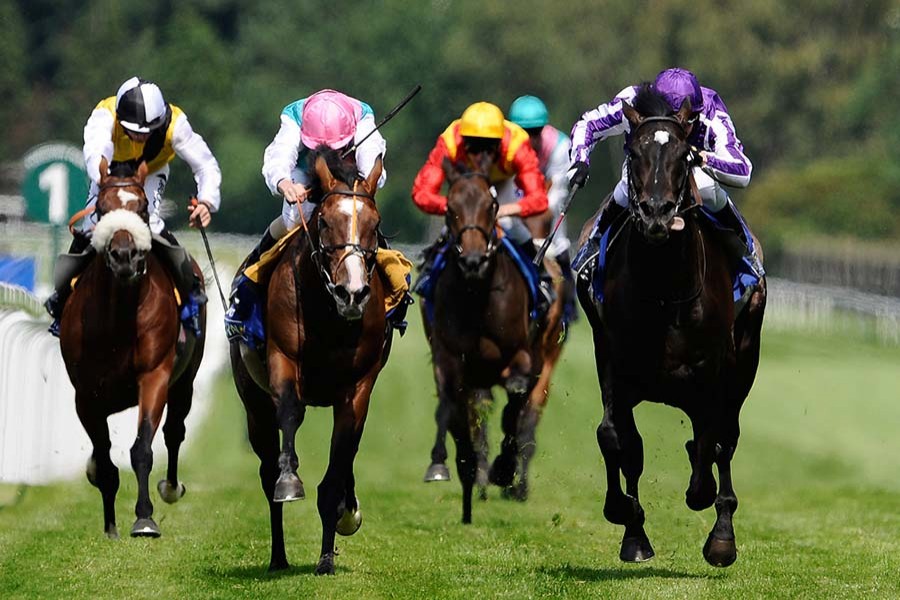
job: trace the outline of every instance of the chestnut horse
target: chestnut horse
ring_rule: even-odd
[[[100,166],[100,180],[96,211],[101,217],[90,242],[97,253],[79,277],[62,313],[60,339],[62,355],[74,389],[77,414],[94,447],[87,469],[88,480],[100,490],[103,500],[105,533],[112,538],[118,537],[114,503],[119,484],[118,470],[110,458],[108,415],[138,405],[138,433],[131,451],[131,462],[137,478],[138,492],[132,536],[158,537],[161,531],[153,519],[148,480],[153,461],[151,444],[162,417],[164,407],[169,406],[164,431],[168,455],[168,476],[157,484],[160,495],[168,504],[178,501],[186,490],[177,477],[179,449],[185,435],[184,422],[191,406],[194,380],[203,355],[204,340],[181,328],[173,277],[151,251],[151,234],[148,224],[148,203],[143,186],[148,169],[143,162],[133,174],[128,166],[114,167],[112,175],[104,158]],[[205,305],[200,314],[201,327],[205,329]],[[195,262],[194,272],[202,277]]]
[[[295,434],[302,423],[307,406],[332,407],[334,419],[329,464],[318,489],[317,503],[323,529],[321,551],[315,574],[334,574],[335,534],[352,535],[360,528],[362,518],[355,488],[353,465],[363,430],[373,386],[388,357],[391,341],[385,317],[385,286],[374,272],[380,217],[373,198],[382,168],[380,157],[366,180],[357,181],[356,165],[334,165],[335,152],[328,160],[320,154],[315,160],[315,169],[323,195],[307,226],[291,240],[269,279],[266,316],[265,374],[254,379],[256,354],[238,340],[231,343],[231,359],[236,386],[246,408],[250,443],[260,459],[259,473],[270,510],[271,540],[270,570],[288,568],[283,536],[282,503],[302,499],[306,494],[297,472],[299,464],[295,448]]]
[[[692,151],[687,141],[692,125],[689,101],[673,116],[666,100],[647,85],[635,97],[634,107],[625,104],[624,112],[633,133],[627,148],[630,205],[627,219],[611,232],[615,239],[608,248],[602,302],[589,278],[578,278],[578,296],[593,330],[595,354],[604,412],[596,435],[608,475],[604,514],[608,521],[625,527],[620,553],[622,561],[635,562],[651,559],[654,552],[643,526],[645,518],[637,487],[643,468],[642,439],[636,427],[632,409],[644,399],[681,408],[691,420],[694,438],[685,444],[692,471],[686,494],[686,505],[697,512],[715,505],[717,518],[702,551],[711,565],[728,566],[737,558],[732,518],[738,505],[729,468],[739,439],[739,411],[753,384],[759,360],[760,336],[766,298],[766,280],[762,279],[742,311],[736,314],[728,259],[706,218],[699,214],[692,189]],[[626,492],[621,489],[620,474],[625,476]],[[711,465],[718,466],[718,487]]]
[[[449,186],[446,222],[452,245],[448,251],[447,267],[438,280],[434,294],[434,320],[427,332],[431,347],[439,402],[437,413],[438,424],[445,422],[457,446],[456,462],[463,492],[463,523],[471,523],[473,486],[476,480],[479,452],[486,457],[480,406],[493,385],[503,385],[509,395],[502,417],[503,440],[500,452],[489,469],[488,481],[505,488],[513,484],[520,447],[518,435],[520,417],[542,369],[541,353],[536,351],[535,330],[529,318],[529,291],[511,256],[499,250],[497,218],[498,204],[490,191],[489,160],[473,172],[460,172],[447,160],[443,169]],[[443,440],[439,429],[438,442]]]

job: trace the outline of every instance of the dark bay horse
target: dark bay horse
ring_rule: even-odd
[[[544,266],[552,279],[555,299],[539,323],[532,325],[538,329],[533,332],[534,351],[540,353],[543,365],[537,380],[521,412],[518,431],[519,449],[514,483],[502,490],[503,498],[525,501],[529,492],[528,475],[530,463],[536,451],[536,430],[548,400],[552,374],[561,355],[565,335],[563,318],[566,303],[574,291],[564,277],[560,265],[553,259],[545,255]],[[481,499],[487,498],[489,444],[487,437],[487,420],[493,407],[493,396],[490,389],[476,390],[474,401],[479,426],[473,438],[478,461],[476,483]],[[449,470],[446,466],[447,453],[446,439],[449,417],[448,405],[439,405],[436,415],[437,431],[435,443],[431,450],[432,462],[426,471],[425,482],[449,481]],[[550,211],[523,219],[535,240],[544,239],[550,232],[553,216]],[[426,309],[423,303],[422,311],[427,337],[430,343],[431,332]]]
[[[630,207],[626,221],[613,232],[615,239],[608,248],[603,302],[599,301],[589,279],[578,278],[578,296],[593,329],[596,363],[605,411],[596,435],[608,475],[604,514],[608,521],[626,527],[619,557],[625,562],[649,560],[654,552],[643,527],[645,516],[639,500],[638,484],[643,468],[642,440],[635,423],[632,409],[643,400],[664,403],[682,409],[691,420],[694,438],[685,444],[692,471],[686,494],[686,505],[697,512],[715,505],[717,518],[702,551],[711,565],[729,566],[737,557],[732,518],[738,506],[729,467],[738,442],[740,409],[753,384],[759,360],[760,336],[766,298],[764,278],[740,313],[736,315],[728,260],[706,220],[693,207],[691,148],[686,141],[691,129],[689,102],[673,115],[666,101],[647,85],[624,110],[633,134],[627,150]],[[621,489],[620,474],[625,476],[626,492]],[[711,465],[718,466],[718,487]]]
[[[490,192],[489,163],[472,172],[459,172],[448,160],[443,166],[449,187],[446,223],[452,241],[447,266],[437,283],[434,295],[434,320],[428,331],[439,401],[438,423],[445,419],[457,449],[456,463],[463,490],[463,523],[471,523],[472,495],[478,467],[477,444],[484,453],[482,418],[479,402],[489,397],[492,385],[503,385],[509,395],[502,417],[503,440],[500,452],[489,469],[488,480],[504,488],[513,484],[520,445],[518,441],[520,416],[542,368],[540,352],[535,352],[535,331],[529,319],[529,294],[524,280],[510,257],[504,252],[500,252],[496,219],[498,204]]]
[[[100,180],[96,211],[101,217],[90,241],[97,253],[80,277],[65,305],[61,321],[60,342],[63,359],[74,388],[77,413],[94,447],[87,469],[88,480],[100,490],[103,500],[105,533],[112,538],[118,537],[114,503],[119,484],[118,470],[110,458],[109,415],[137,405],[139,412],[137,437],[131,449],[131,461],[139,485],[132,536],[158,537],[161,531],[153,519],[148,480],[153,461],[151,443],[162,418],[163,408],[169,406],[164,431],[168,455],[167,478],[159,482],[158,490],[164,501],[171,503],[181,498],[186,490],[177,477],[178,452],[185,435],[184,422],[191,406],[194,380],[202,358],[204,342],[180,327],[174,279],[151,251],[151,234],[148,224],[148,202],[142,185],[148,170],[143,162],[135,173],[117,170],[107,175],[108,165],[104,159],[100,166]],[[205,305],[201,310],[200,323],[205,330]],[[194,272],[202,277],[195,262]]]
[[[252,353],[239,341],[231,343],[231,359],[236,386],[246,408],[250,442],[260,461],[259,471],[264,493],[269,501],[272,545],[269,570],[287,569],[282,520],[282,503],[303,498],[306,494],[297,472],[299,465],[294,438],[308,406],[332,407],[334,419],[329,465],[318,489],[317,503],[323,530],[321,550],[315,574],[334,574],[335,534],[352,535],[360,528],[362,518],[355,488],[353,465],[363,430],[373,386],[389,355],[391,340],[385,317],[385,287],[379,275],[374,274],[380,217],[373,198],[383,165],[379,157],[367,180],[357,181],[356,165],[341,165],[319,154],[315,166],[322,193],[321,203],[313,212],[305,232],[299,232],[289,244],[269,279],[266,313],[267,337],[265,356],[267,369],[260,379],[253,378]]]

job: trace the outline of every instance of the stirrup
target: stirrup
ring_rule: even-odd
[[[57,338],[60,338],[61,323],[58,318],[54,318],[51,324],[47,330],[50,334]]]

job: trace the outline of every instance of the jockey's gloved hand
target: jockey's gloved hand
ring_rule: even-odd
[[[576,161],[566,174],[570,185],[570,187],[583,187],[587,181],[589,176],[589,166],[586,162],[580,161]]]

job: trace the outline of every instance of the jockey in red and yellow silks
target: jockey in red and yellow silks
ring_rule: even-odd
[[[483,102],[479,102],[469,107],[460,119],[453,121],[439,137],[426,162],[415,178],[412,193],[413,200],[418,208],[429,214],[442,215],[446,212],[447,198],[439,192],[444,181],[443,160],[448,157],[452,162],[474,166],[466,145],[495,139],[497,156],[490,174],[491,183],[496,185],[513,178],[524,194],[517,202],[509,205],[497,216],[518,216],[525,217],[544,212],[548,206],[544,177],[540,170],[538,158],[530,144],[528,134],[519,126],[504,119],[499,107]]]

